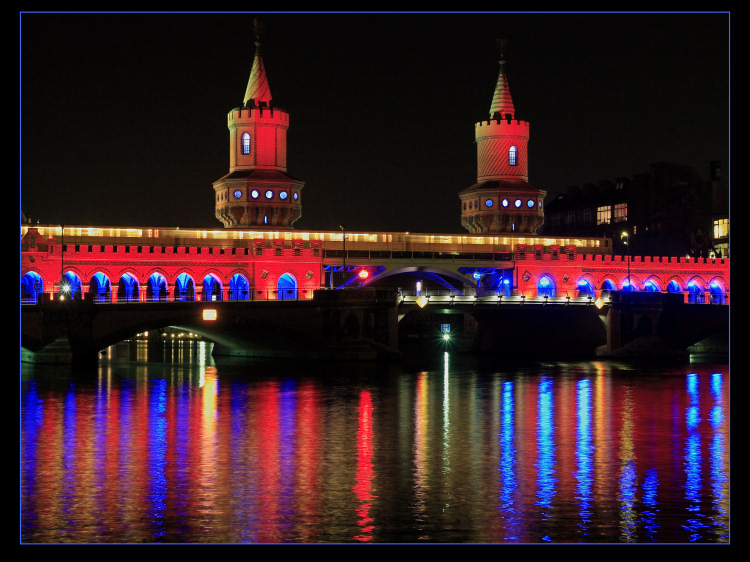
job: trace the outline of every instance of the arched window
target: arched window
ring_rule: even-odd
[[[242,154],[246,155],[250,154],[251,138],[250,134],[246,132],[242,135]]]
[[[517,150],[516,146],[511,146],[509,149],[509,165],[513,166],[517,165]]]
[[[176,279],[174,300],[179,301],[195,301],[195,285],[192,277],[185,273],[181,273]]]
[[[139,300],[140,294],[138,282],[136,278],[128,273],[122,275],[118,284],[117,298],[118,302],[136,302]]]

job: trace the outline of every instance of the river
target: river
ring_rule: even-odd
[[[20,543],[118,543],[490,543],[513,544],[560,543],[729,543],[729,367],[727,363],[633,364],[608,361],[505,363],[447,353],[389,364],[309,363],[251,360],[214,362],[206,342],[180,342],[157,350],[142,341],[113,347],[94,370],[83,372],[64,367],[22,364],[20,397]]]

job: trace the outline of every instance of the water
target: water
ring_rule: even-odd
[[[26,543],[445,543],[720,543],[729,541],[729,371],[727,365],[690,364],[651,367],[604,362],[487,366],[473,359],[449,355],[402,365],[316,365],[252,362],[215,365],[202,344],[185,344],[160,352],[113,353],[91,374],[27,365],[22,368],[20,541]]]

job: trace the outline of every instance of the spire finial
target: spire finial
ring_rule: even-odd
[[[515,111],[510,92],[505,71],[505,54],[507,47],[508,40],[504,38],[498,38],[497,41],[500,57],[500,69],[490,110],[490,118],[494,119],[503,118],[514,118]]]
[[[497,41],[499,51],[500,59],[501,62],[504,62],[505,58],[505,53],[507,48],[508,40],[507,38],[498,38]]]
[[[255,44],[256,48],[260,47],[261,32],[262,32],[264,27],[262,23],[258,18],[253,18],[253,26],[255,37]]]

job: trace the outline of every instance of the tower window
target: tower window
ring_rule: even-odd
[[[249,133],[245,132],[242,136],[242,154],[246,155],[250,153],[250,149],[251,137]]]
[[[516,146],[511,146],[509,149],[509,165],[513,166],[517,165],[517,150]]]

